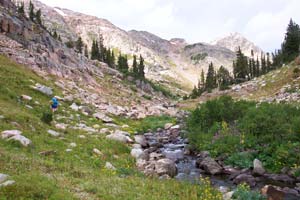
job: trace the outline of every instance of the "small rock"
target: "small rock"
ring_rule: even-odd
[[[87,138],[86,137],[85,135],[79,135],[78,138],[83,139]]]
[[[66,149],[66,152],[72,152],[72,149]]]
[[[238,185],[238,184],[245,183],[252,187],[254,187],[256,184],[255,178],[251,175],[245,174],[241,174],[239,175],[234,179],[234,183]]]
[[[29,109],[33,109],[33,107],[29,105],[25,105],[25,107]]]
[[[171,177],[173,177],[175,176],[177,172],[177,168],[175,162],[169,159],[165,158],[165,159],[158,160],[155,164],[155,172],[160,176],[167,174],[168,175]]]
[[[2,115],[0,115],[0,119],[4,119],[5,117]]]
[[[47,133],[55,137],[59,137],[60,135],[61,134],[53,130],[48,130]]]
[[[0,183],[0,188],[3,187],[5,187],[15,184],[15,181],[11,180],[9,180],[5,182],[1,184]]]
[[[1,183],[5,182],[8,178],[9,176],[5,174],[1,174],[0,172],[0,183]]]
[[[63,130],[66,130],[67,126],[69,125],[65,124],[61,123],[63,124],[57,124],[56,123],[55,128]]]
[[[148,145],[147,141],[145,137],[146,136],[141,135],[138,135],[134,136],[134,138],[135,142],[139,144],[143,147],[147,147]]]
[[[228,192],[223,195],[223,199],[226,200],[231,200],[234,193],[234,191],[230,191],[232,192]]]
[[[22,95],[21,97],[23,100],[30,101],[32,100],[32,97],[26,95]]]
[[[78,146],[77,145],[76,143],[70,143],[70,147],[74,148]]]
[[[200,166],[200,168],[204,169],[207,173],[212,175],[221,174],[223,169],[222,168],[215,160],[210,157],[208,157],[204,158],[201,162],[199,166]]]
[[[131,150],[131,156],[137,159],[138,161],[138,159],[142,159],[146,160],[149,159],[149,155],[147,156],[145,152],[141,149],[135,149],[135,148]]]
[[[100,134],[105,134],[110,133],[110,130],[107,128],[103,128],[100,130]]]
[[[110,162],[106,162],[105,167],[106,169],[111,170],[116,170],[116,169]]]
[[[94,125],[93,126],[94,129],[99,129],[100,127],[100,125],[96,124]]]
[[[166,125],[165,123],[164,129],[166,130],[170,129],[173,125],[172,123],[167,123]]]
[[[93,151],[93,153],[97,155],[102,156],[103,154],[101,151],[96,148],[94,148]]]
[[[95,118],[100,120],[104,122],[105,123],[112,123],[113,121],[113,119],[109,117],[102,113],[96,113],[92,115],[94,116],[92,117],[96,117]]]

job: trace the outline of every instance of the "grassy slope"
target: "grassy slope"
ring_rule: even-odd
[[[235,93],[231,91],[225,94],[232,96],[233,98],[240,99],[240,98],[252,100],[257,101],[263,98],[274,96],[281,88],[288,84],[292,86],[296,84],[300,84],[300,79],[295,79],[293,76],[293,71],[296,67],[300,68],[293,63],[289,64],[291,65],[287,65],[277,70],[272,71],[265,75],[258,78],[259,83],[264,81],[267,84],[264,86],[259,86],[258,90],[248,93],[247,91],[245,95],[243,92],[241,92]],[[212,93],[205,96],[201,96],[201,98],[199,99],[190,99],[183,101],[179,104],[181,108],[189,110],[191,110],[195,109],[200,102],[200,101],[203,102],[219,97],[221,94]]]
[[[210,197],[215,192],[209,186],[199,186],[182,183],[172,180],[164,181],[146,178],[135,170],[135,160],[129,156],[130,150],[126,145],[115,142],[105,140],[103,136],[94,136],[88,135],[84,132],[68,129],[62,132],[64,138],[53,138],[47,134],[47,130],[55,128],[43,123],[40,119],[43,113],[48,110],[48,97],[30,88],[35,83],[40,83],[54,88],[55,94],[59,95],[61,91],[50,82],[39,77],[34,73],[26,68],[16,64],[0,55],[0,112],[5,118],[0,120],[0,131],[11,129],[17,129],[23,131],[23,135],[32,140],[33,145],[27,149],[18,144],[0,139],[0,173],[9,174],[16,184],[0,189],[0,199],[114,199],[213,199],[221,199],[220,196]],[[74,114],[66,103],[62,103],[58,115],[69,117]],[[77,122],[82,122],[90,125],[98,122],[81,115]],[[108,171],[103,168],[107,160],[117,167],[117,171]],[[23,94],[33,97],[32,102],[23,102],[19,97]],[[55,150],[56,154],[48,156],[42,156],[38,153],[47,150]],[[65,151],[72,141],[78,145],[69,154]],[[92,153],[92,148],[98,148],[104,156],[97,156]],[[78,135],[85,135],[87,139],[79,139]],[[130,122],[130,125],[139,125],[142,123]],[[24,105],[31,105],[34,109],[28,109]],[[119,119],[120,123],[125,123],[126,121]],[[34,101],[38,101],[39,105],[35,105]],[[66,122],[64,118],[63,120],[58,122]]]

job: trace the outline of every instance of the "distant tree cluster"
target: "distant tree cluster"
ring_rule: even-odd
[[[103,43],[103,38],[101,35],[99,41],[98,40],[94,40],[92,44],[91,53],[91,59],[93,60],[97,60],[109,64],[107,65],[115,69],[115,56],[113,50],[109,49],[111,48],[106,48]],[[87,46],[85,50],[85,55],[89,55],[88,54]],[[79,44],[78,48],[82,47]],[[79,40],[78,43],[80,43]]]

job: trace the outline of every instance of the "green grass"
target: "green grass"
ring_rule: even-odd
[[[147,200],[162,199],[192,199],[203,199],[210,195],[215,197],[210,199],[220,199],[219,193],[206,184],[199,186],[186,183],[181,183],[174,180],[162,181],[155,178],[151,179],[143,176],[135,167],[135,161],[130,155],[130,149],[127,145],[107,140],[103,136],[91,135],[79,130],[67,129],[63,131],[57,130],[62,134],[60,138],[54,138],[47,133],[48,129],[56,130],[54,126],[41,122],[42,113],[49,112],[49,102],[50,98],[37,91],[33,90],[30,86],[36,83],[40,83],[52,87],[57,95],[61,95],[61,91],[53,85],[54,80],[47,81],[25,67],[16,64],[0,55],[0,112],[5,118],[0,120],[0,131],[14,129],[22,130],[24,136],[32,140],[32,144],[29,148],[22,147],[17,143],[0,139],[0,173],[10,174],[10,179],[15,180],[16,184],[0,189],[0,200],[62,199],[99,199],[103,200],[120,199],[143,199]],[[59,112],[53,117],[57,122],[71,124],[84,123],[90,126],[97,124],[104,126],[99,121],[70,110],[69,103],[60,102]],[[152,117],[137,121],[121,118],[116,121],[121,124],[125,123],[129,125],[133,131],[139,130],[154,129],[161,127],[167,122],[174,121],[174,119],[166,116],[156,118]],[[110,171],[104,169],[105,162],[111,162],[118,170]],[[34,98],[31,102],[25,102],[19,98],[23,93]],[[45,156],[38,154],[44,151],[56,151],[52,155]],[[93,148],[99,149],[104,155],[98,156],[93,154]],[[77,143],[77,147],[69,147],[72,142]],[[70,119],[76,114],[80,114],[79,118]],[[31,105],[34,109],[27,109],[25,105]],[[86,139],[80,139],[78,135],[85,135]],[[64,118],[58,121],[57,116],[63,116]],[[72,148],[72,152],[66,152],[67,148]],[[38,106],[33,102],[39,101]]]

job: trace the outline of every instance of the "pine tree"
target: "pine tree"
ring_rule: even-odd
[[[140,56],[138,68],[138,78],[143,79],[145,79],[145,74],[144,70],[145,66],[144,64],[144,60],[141,54]]]
[[[55,29],[53,33],[54,34],[52,34],[54,39],[57,39],[58,37],[58,35]]]
[[[205,87],[208,93],[209,91],[209,94],[212,90],[213,89],[216,87],[215,76],[215,71],[213,65],[213,64],[212,62],[209,66],[206,78],[206,85]]]
[[[24,7],[25,9],[24,2],[21,2],[18,7],[18,11],[17,9],[18,13],[22,16],[25,16],[25,11]]]
[[[285,39],[282,45],[283,61],[284,62],[286,63],[291,61],[296,58],[299,54],[300,44],[300,29],[298,24],[297,24],[291,19],[288,25],[287,31],[286,34]]]
[[[256,61],[255,67],[256,65],[256,77],[260,76],[261,75],[261,71],[260,68],[261,70],[260,63],[258,57],[258,55]]]
[[[58,39],[61,43],[62,41],[61,36],[59,34]]]
[[[83,51],[83,47],[84,45],[81,37],[79,37],[76,42],[75,46],[77,51],[80,53],[84,52]]]
[[[234,77],[236,82],[238,83],[243,82],[250,78],[249,75],[249,70],[248,61],[247,57],[243,54],[240,48],[239,46],[239,48],[236,55],[237,57],[236,61],[235,61],[233,66],[234,68],[233,73],[234,71]]]
[[[232,80],[232,79],[229,72],[225,67],[221,66],[218,71],[216,76],[217,80],[217,83],[220,90],[224,90],[229,88],[227,87],[231,84]]]
[[[95,40],[94,40],[92,44],[91,53],[91,60],[95,60],[98,59],[98,52],[99,54],[97,44]]]
[[[87,45],[85,45],[84,52],[85,57],[88,58],[89,58],[89,54]]]
[[[125,74],[129,73],[128,72],[128,68],[129,69],[127,56],[123,56],[120,52],[118,59],[118,64],[117,66],[119,71]]]
[[[133,76],[137,78],[139,74],[138,64],[137,63],[137,58],[135,54],[133,57],[132,71],[133,75]]]
[[[261,57],[261,74],[266,74],[267,72],[267,68],[265,56],[262,52]]]
[[[115,57],[113,49],[111,52],[112,66],[114,69],[115,67]]]
[[[272,69],[272,64],[270,60],[270,53],[267,53],[267,57],[266,64],[267,72],[271,71],[273,68]]]
[[[41,17],[42,13],[41,14],[41,9],[40,9],[36,12],[35,16],[36,22],[41,25],[42,25],[42,21]]]
[[[29,6],[29,17],[31,21],[34,21],[35,18],[34,7],[33,3],[30,1]]]

